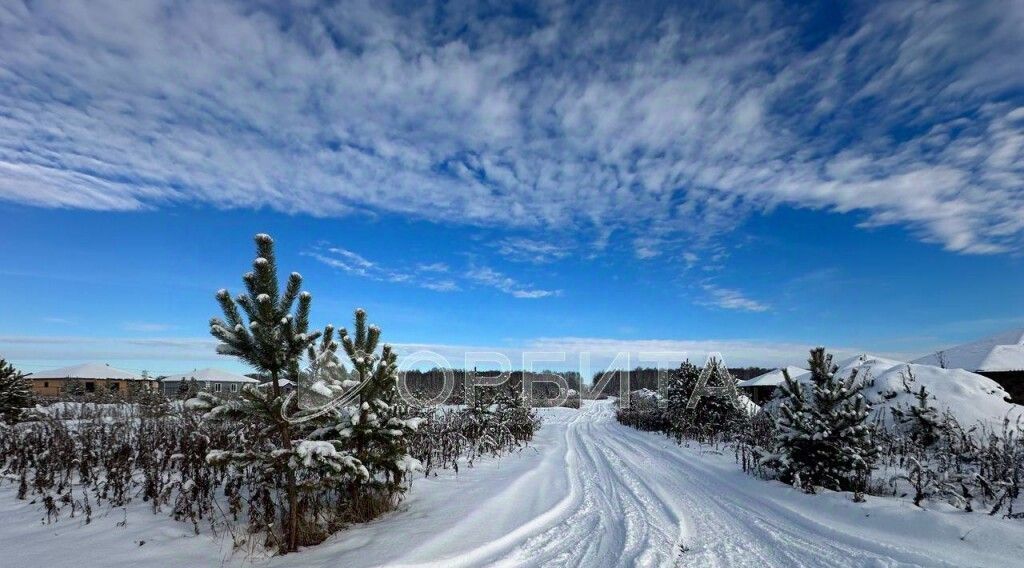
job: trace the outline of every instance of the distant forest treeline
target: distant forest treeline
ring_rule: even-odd
[[[444,387],[444,376],[447,371],[454,379],[454,388],[450,402],[455,403],[463,402],[467,375],[473,372],[460,369],[446,369],[435,368],[428,370],[410,370],[405,372],[405,383],[410,392],[427,398],[439,395]],[[546,376],[557,375],[565,379],[568,388],[581,392],[586,389],[581,389],[582,380],[579,372],[571,371],[543,371],[524,374],[534,382],[535,394],[539,396],[553,396],[557,391],[557,385],[542,382]],[[658,368],[638,367],[629,371],[630,390],[645,388],[656,391],[658,379]],[[738,381],[746,380],[768,372],[772,369],[757,367],[729,368],[730,375]],[[619,370],[614,372],[602,390],[603,394],[617,396],[619,392],[619,383],[627,371]],[[524,371],[513,371],[509,378],[514,384],[523,381]],[[499,376],[499,371],[476,371],[477,376],[482,378]],[[605,373],[599,372],[594,374],[587,386],[596,384]]]
[[[466,390],[466,378],[474,372],[461,369],[446,369],[434,368],[429,370],[409,370],[404,372],[404,385],[409,391],[420,397],[430,398],[439,395],[444,387],[445,374],[449,373],[454,380],[454,388],[448,402],[455,404],[463,403]],[[544,381],[555,375],[563,378],[569,389],[581,391],[581,373],[571,371],[544,371],[525,373],[521,371],[512,371],[508,379],[514,384],[521,384],[525,375],[534,385],[534,395],[540,397],[554,397],[559,389],[556,384]],[[489,370],[487,371],[475,371],[479,381],[500,376],[500,371]],[[403,380],[401,373],[399,381]]]
[[[643,388],[655,391],[658,387],[658,368],[638,367],[629,371],[629,390],[633,391]],[[743,367],[741,368],[727,368],[730,374],[736,381],[743,381],[768,372],[772,369],[757,367]],[[625,375],[627,371],[623,370],[613,371],[608,381],[601,390],[604,395],[615,396],[619,395],[620,381]],[[598,372],[591,378],[591,384],[596,385],[605,373]]]

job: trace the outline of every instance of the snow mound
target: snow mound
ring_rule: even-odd
[[[961,369],[944,369],[936,366],[908,363],[867,354],[861,354],[838,362],[837,376],[847,378],[856,370],[858,381],[865,385],[864,396],[872,407],[871,419],[890,426],[893,422],[892,409],[898,407],[906,408],[916,403],[915,395],[923,384],[930,396],[931,404],[941,413],[948,411],[966,428],[982,422],[995,428],[1006,418],[1013,420],[1024,416],[1024,407],[1006,401],[1009,395],[998,383],[984,376]],[[765,405],[766,410],[776,411],[781,401],[777,398]],[[793,378],[805,384],[810,384],[810,372]]]
[[[1015,419],[1024,414],[1024,407],[1007,402],[1008,394],[998,383],[984,376],[961,369],[944,369],[936,366],[910,363],[863,354],[838,362],[838,376],[845,378],[856,370],[858,380],[865,384],[864,395],[873,408],[872,415],[886,424],[892,424],[892,413],[890,409],[898,406],[907,407],[916,403],[914,395],[923,385],[931,396],[931,403],[940,413],[947,410],[965,427],[974,425],[980,422],[995,426],[1005,418]],[[797,378],[803,382],[810,382],[810,373]]]
[[[775,369],[769,372],[747,380],[739,382],[737,386],[743,388],[767,386],[778,386],[784,383],[783,369]],[[794,378],[808,373],[808,370],[792,366],[789,366],[784,369]]]
[[[1005,418],[1013,420],[1022,415],[1024,407],[1007,402],[1008,394],[998,383],[986,377],[960,369],[948,369],[927,365],[903,363],[892,367],[877,376],[868,377],[867,397],[878,412],[884,412],[883,420],[891,420],[891,413],[888,409],[897,405],[910,406],[915,403],[914,394],[923,385],[933,398],[931,404],[941,412],[949,411],[963,426],[970,426],[982,422],[995,427]]]
[[[752,416],[758,413],[761,409],[761,407],[744,394],[738,394],[738,400],[740,407],[748,416]]]

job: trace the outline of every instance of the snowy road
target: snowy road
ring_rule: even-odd
[[[562,409],[545,410],[545,423],[533,448],[518,456],[486,463],[462,473],[460,477],[418,481],[404,510],[384,520],[340,534],[336,541],[284,560],[310,565],[509,566],[1013,566],[1007,547],[1024,537],[1021,523],[974,515],[922,511],[895,499],[871,499],[865,504],[853,504],[845,494],[807,496],[785,486],[756,479],[739,472],[729,455],[701,454],[697,449],[681,448],[658,435],[640,432],[618,425],[610,402],[595,402],[578,411]]]

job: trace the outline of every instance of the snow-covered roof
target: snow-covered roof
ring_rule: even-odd
[[[976,341],[960,345],[936,352],[915,360],[914,363],[961,369],[972,371],[1015,371],[1024,370],[1024,329],[1014,329]]]
[[[774,386],[781,385],[784,381],[783,369],[775,369],[769,372],[747,380],[738,383],[737,387],[751,387]],[[791,378],[795,378],[801,375],[808,374],[808,370],[788,365],[785,369],[789,374]]]
[[[161,380],[165,382],[173,382],[188,381],[194,378],[198,382],[206,382],[215,383],[219,382],[236,383],[258,383],[259,381],[245,376],[214,368],[206,368],[165,377]]]
[[[630,396],[633,398],[640,399],[646,399],[657,400],[661,398],[661,395],[657,392],[653,390],[645,388],[641,388],[630,392]]]
[[[91,362],[62,368],[40,371],[27,376],[32,379],[112,379],[125,380],[147,380],[134,373],[112,367],[107,364]]]
[[[279,379],[278,384],[280,387],[293,386],[296,384],[292,381],[287,379]],[[270,380],[259,385],[261,387],[271,387],[272,383]]]

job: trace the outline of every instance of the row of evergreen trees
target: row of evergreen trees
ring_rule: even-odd
[[[1014,509],[1024,489],[1024,425],[1005,420],[1001,431],[984,424],[963,428],[949,412],[941,413],[931,403],[932,397],[923,385],[918,385],[909,368],[903,386],[905,393],[914,397],[914,404],[892,406],[889,427],[882,427],[882,416],[871,421],[871,408],[862,392],[869,382],[855,372],[843,377],[823,347],[810,352],[808,379],[799,381],[788,375],[768,410],[751,414],[733,404],[731,398],[720,393],[702,392],[698,403],[692,403],[701,386],[699,369],[686,362],[671,376],[662,401],[640,400],[619,411],[619,420],[638,429],[662,431],[680,441],[735,442],[736,455],[746,471],[777,478],[813,493],[818,487],[853,492],[856,499],[866,492],[883,493],[886,479],[894,494],[908,494],[919,507],[926,499],[937,499],[967,511],[982,503],[991,515],[1003,510],[1010,519],[1024,516]],[[719,372],[711,365],[712,376]]]
[[[874,430],[868,419],[870,409],[861,391],[863,387],[854,374],[844,379],[837,376],[837,367],[822,347],[811,350],[809,361],[811,374],[807,385],[786,374],[777,416],[771,421],[725,389],[705,389],[711,385],[730,385],[735,381],[717,361],[711,361],[703,370],[686,361],[671,375],[664,388],[664,399],[653,405],[650,401],[631,401],[631,408],[619,410],[619,421],[642,429],[662,431],[679,441],[692,440],[704,443],[737,442],[754,449],[753,468],[772,467],[783,480],[811,491],[818,487],[859,492],[865,490],[877,452],[877,445],[873,437]]]

